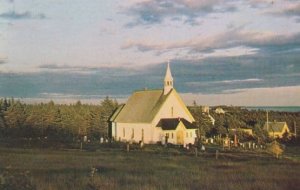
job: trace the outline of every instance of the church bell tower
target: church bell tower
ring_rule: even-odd
[[[168,62],[166,72],[164,80],[164,95],[168,94],[173,88],[173,79],[170,68],[170,64],[168,60]]]

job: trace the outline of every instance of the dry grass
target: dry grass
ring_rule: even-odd
[[[231,152],[221,153],[218,160],[210,153],[202,154],[197,157],[182,152],[174,149],[162,150],[161,148],[149,149],[142,151],[137,150],[128,153],[120,149],[99,149],[95,152],[89,152],[73,150],[64,151],[29,149],[16,149],[0,148],[0,172],[7,172],[13,175],[23,172],[27,172],[27,179],[38,189],[45,190],[58,189],[62,190],[67,189],[128,189],[132,190],[137,189],[220,189],[224,190],[229,189],[253,189],[257,190],[262,189],[270,189],[274,190],[285,189],[297,189],[300,185],[298,178],[300,174],[300,164],[298,160],[282,159],[278,160],[265,154],[249,152],[244,153],[240,152]],[[292,152],[298,152],[298,149],[291,150],[289,154],[299,156]],[[94,167],[94,175],[90,174]]]

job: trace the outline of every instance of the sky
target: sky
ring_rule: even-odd
[[[176,89],[188,105],[195,101],[200,105],[277,106],[300,106],[300,0],[294,0],[101,0],[0,0],[0,97],[13,97],[29,102],[47,101],[52,99],[57,102],[68,102],[78,100],[95,103],[108,96],[124,102],[134,90],[162,88],[166,65],[169,59]]]

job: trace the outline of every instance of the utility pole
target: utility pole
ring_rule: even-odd
[[[294,121],[294,130],[295,138],[297,138],[297,132],[296,121]]]
[[[269,134],[269,121],[268,114],[268,110],[266,111],[267,117],[267,131]]]

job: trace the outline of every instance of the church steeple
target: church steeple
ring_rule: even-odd
[[[173,79],[170,68],[170,64],[168,60],[168,63],[165,76],[164,81],[164,95],[165,95],[170,92],[173,88]]]

